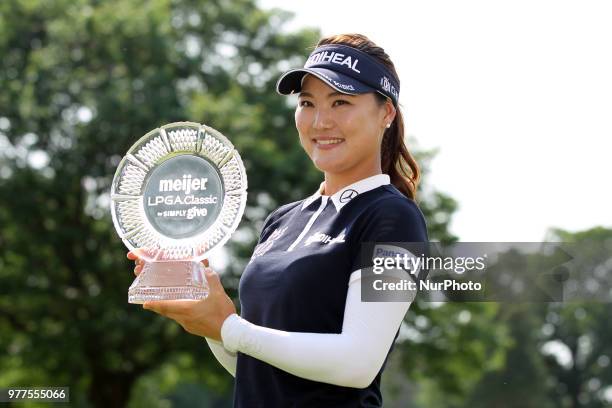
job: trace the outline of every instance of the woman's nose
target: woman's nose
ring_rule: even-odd
[[[333,118],[330,111],[326,109],[316,109],[315,114],[313,120],[313,128],[317,130],[328,129],[333,127]]]

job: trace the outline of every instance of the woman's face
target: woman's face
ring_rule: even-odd
[[[305,75],[295,114],[295,120],[301,144],[317,168],[328,175],[335,175],[357,180],[380,172],[380,154],[381,142],[386,124],[393,120],[395,111],[391,103],[380,104],[373,93],[350,95],[340,93],[312,75]]]

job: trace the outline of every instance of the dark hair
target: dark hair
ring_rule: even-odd
[[[389,128],[385,130],[381,148],[381,164],[382,172],[389,175],[392,184],[408,198],[415,199],[418,184],[420,180],[420,168],[404,143],[404,123],[401,111],[397,105],[397,112],[394,120]],[[315,47],[330,44],[341,44],[350,46],[368,54],[387,67],[399,82],[399,78],[390,57],[385,53],[384,49],[378,46],[365,36],[360,34],[341,34],[322,38]],[[381,105],[385,103],[388,98],[376,92],[376,94]]]

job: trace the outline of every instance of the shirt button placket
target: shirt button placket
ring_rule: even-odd
[[[322,212],[326,206],[328,202],[329,196],[321,196],[321,203],[319,207],[315,213],[311,217],[301,233],[300,234],[287,250],[288,252],[293,250],[301,241],[306,234],[307,234],[314,223],[318,217]]]

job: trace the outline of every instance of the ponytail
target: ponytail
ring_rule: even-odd
[[[390,127],[384,133],[381,148],[381,166],[382,172],[389,175],[392,184],[407,197],[415,200],[418,184],[420,180],[420,170],[416,161],[408,150],[404,140],[404,126],[403,115],[398,107],[395,118]],[[384,96],[377,94],[381,103],[385,103],[386,99]]]

